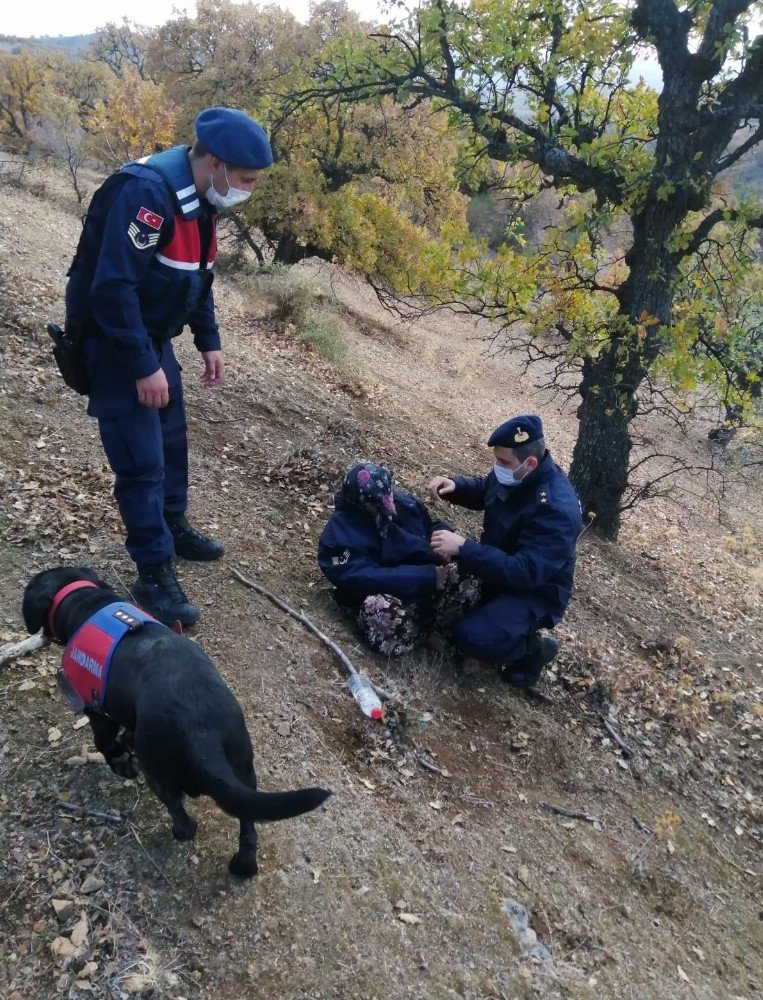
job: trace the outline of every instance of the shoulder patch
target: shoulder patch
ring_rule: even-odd
[[[142,206],[136,216],[137,220],[144,223],[154,230],[160,230],[161,226],[164,222],[164,218],[156,213],[151,211]]]
[[[140,250],[144,250],[156,245],[160,238],[160,233],[155,233],[147,234],[141,231],[135,222],[131,222],[128,228],[128,236],[136,248]]]
[[[337,565],[343,565],[347,563],[350,556],[350,552],[349,548],[345,548],[343,552],[339,555],[332,556],[332,564],[336,566]]]

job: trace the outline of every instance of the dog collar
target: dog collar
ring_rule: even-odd
[[[53,625],[54,616],[60,604],[66,596],[77,590],[85,588],[97,588],[97,585],[91,581],[80,580],[67,584],[56,593],[53,599],[47,618],[47,627],[48,633],[53,639],[57,639]]]

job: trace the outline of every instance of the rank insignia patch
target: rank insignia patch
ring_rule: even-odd
[[[135,222],[131,222],[128,229],[128,236],[137,249],[141,250],[149,248],[156,245],[161,237],[159,233],[146,234],[141,231]]]

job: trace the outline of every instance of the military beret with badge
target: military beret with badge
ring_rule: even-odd
[[[534,415],[523,415],[511,419],[505,422],[493,431],[488,441],[488,447],[505,447],[514,449],[539,440],[544,437],[541,417]]]
[[[199,114],[195,122],[196,135],[201,144],[215,157],[232,167],[251,169],[265,169],[273,164],[273,155],[267,135],[262,127],[245,112],[237,109],[215,107],[206,109]]]

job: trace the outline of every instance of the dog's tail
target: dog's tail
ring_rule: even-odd
[[[262,792],[253,790],[236,777],[227,759],[222,753],[213,774],[208,773],[212,770],[207,762],[208,784],[206,792],[223,810],[241,820],[257,822],[271,822],[291,818],[316,809],[333,793],[317,786],[284,792]]]

